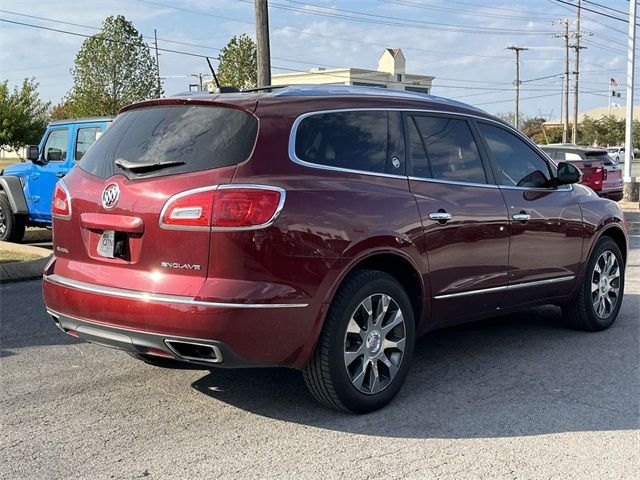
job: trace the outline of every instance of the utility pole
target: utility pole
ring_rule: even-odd
[[[625,200],[638,202],[639,198],[639,183],[636,178],[631,178],[631,173],[633,146],[633,121],[634,69],[635,38],[636,30],[635,26],[636,22],[636,0],[630,0],[629,5],[628,34],[627,88],[626,105],[625,145],[624,184],[624,196]]]
[[[553,37],[558,38],[562,38],[564,41],[564,49],[565,53],[564,66],[563,90],[562,95],[562,105],[561,112],[562,110],[563,133],[563,143],[568,143],[569,139],[569,22],[566,18],[560,21],[560,23],[563,27],[563,33],[559,34],[554,34]]]
[[[580,44],[580,39],[581,35],[580,30],[581,4],[581,0],[577,0],[576,24],[575,39],[575,43],[573,47],[575,51],[574,85],[574,94],[573,117],[572,144],[577,144],[578,138],[578,120],[579,98],[579,68]]]
[[[255,12],[257,52],[257,72],[258,76],[257,87],[263,87],[271,85],[270,47],[269,36],[268,9],[268,5],[267,0],[254,0]]]
[[[568,143],[569,139],[569,23],[567,19],[563,20],[564,32],[563,37],[565,44],[565,61],[564,59],[565,67],[565,82],[563,94],[564,113],[563,128],[563,143]]]
[[[156,59],[157,75],[157,82],[158,94],[160,97],[162,88],[161,84],[161,80],[159,68],[159,54],[157,38],[157,32],[155,28],[154,30],[154,37],[155,55]]]
[[[521,85],[520,76],[520,51],[530,50],[525,47],[514,46],[510,46],[506,48],[513,51],[514,51],[516,55],[516,78],[515,82],[516,90],[515,115],[515,128],[519,130],[520,116],[519,108],[520,96],[520,83]]]

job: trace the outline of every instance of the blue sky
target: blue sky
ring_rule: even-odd
[[[270,0],[272,66],[274,73],[308,69],[314,66],[376,68],[378,59],[385,47],[402,48],[407,60],[407,72],[436,76],[432,93],[474,104],[492,113],[513,111],[515,56],[506,47],[513,44],[531,48],[521,54],[521,80],[544,78],[522,84],[521,111],[526,114],[557,118],[560,114],[563,61],[562,40],[552,35],[562,31],[558,21],[575,17],[574,0],[513,0],[509,1],[455,0]],[[215,58],[231,36],[247,32],[254,39],[253,0],[50,0],[0,0],[0,18],[83,34],[93,34],[107,15],[124,14],[141,33],[151,38],[157,28],[160,47]],[[40,92],[44,99],[57,103],[73,84],[69,73],[83,37],[0,22],[0,78],[15,84],[26,76],[34,76],[40,83]],[[580,111],[607,105],[609,78],[615,78],[621,85],[622,98],[616,101],[624,105],[625,98],[627,24],[594,12],[583,11],[582,28],[588,34],[581,40],[585,48],[581,54]],[[188,75],[209,72],[204,59],[183,54],[161,52],[160,67],[166,95],[186,90],[196,79]],[[582,0],[585,8],[617,17],[628,10],[627,0]]]

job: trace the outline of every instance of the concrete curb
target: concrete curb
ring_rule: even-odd
[[[640,234],[640,210],[637,202],[622,202],[618,202],[622,210],[628,225],[628,233],[631,234],[636,235]]]
[[[40,258],[28,261],[0,264],[0,283],[6,283],[41,278],[43,270],[45,266],[52,254],[50,250],[42,248],[5,242],[0,242],[0,249],[4,250],[30,254],[39,256]]]

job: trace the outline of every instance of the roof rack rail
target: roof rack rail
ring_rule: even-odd
[[[258,87],[247,89],[243,89],[242,92],[253,92],[266,91],[270,91],[275,89],[284,88],[291,86],[292,85],[267,85],[269,86]]]

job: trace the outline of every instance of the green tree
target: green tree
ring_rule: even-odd
[[[112,115],[117,113],[119,109],[133,102],[159,97],[162,93],[157,81],[157,66],[151,55],[149,48],[131,22],[127,21],[123,15],[106,17],[101,32],[85,40],[75,59],[75,65],[71,72],[74,78],[74,85],[63,102],[62,109],[72,117],[99,115]]]
[[[37,143],[44,131],[48,121],[48,113],[49,103],[41,102],[37,89],[39,84],[33,79],[25,79],[20,87],[16,87],[10,92],[7,80],[0,83],[0,150],[16,150],[28,144]]]
[[[221,50],[219,58],[218,75],[221,85],[226,86],[231,86],[243,89],[255,87],[257,84],[257,61],[256,44],[249,36],[243,34],[239,36],[233,36],[226,46]]]

